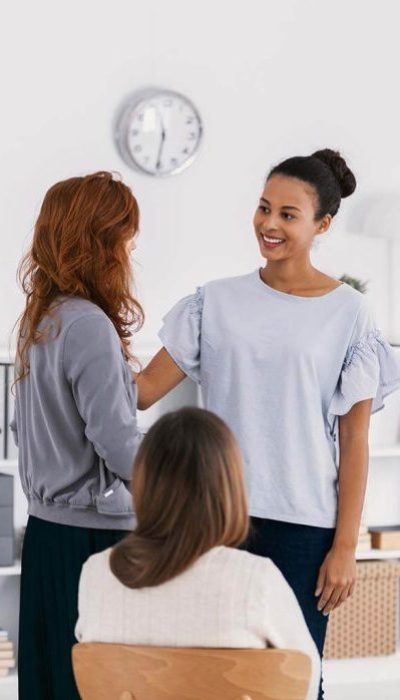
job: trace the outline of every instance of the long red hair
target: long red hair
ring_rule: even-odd
[[[132,294],[132,278],[128,246],[139,227],[139,210],[137,202],[130,189],[111,173],[102,171],[83,177],[74,177],[57,183],[49,189],[45,196],[35,227],[31,248],[21,261],[18,272],[21,285],[26,297],[26,304],[18,324],[17,355],[17,375],[20,380],[29,373],[29,347],[46,339],[46,332],[39,329],[39,324],[57,303],[60,296],[77,296],[88,300],[99,306],[111,320],[120,338],[126,359],[132,359],[129,343],[132,333],[142,325],[144,317],[142,307]]]

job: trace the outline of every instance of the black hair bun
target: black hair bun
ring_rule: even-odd
[[[350,196],[356,188],[356,180],[354,175],[339,152],[326,148],[313,153],[312,157],[316,158],[325,163],[332,171],[339,185],[342,199],[343,198]]]

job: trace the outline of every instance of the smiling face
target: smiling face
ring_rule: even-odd
[[[329,228],[331,217],[328,213],[322,219],[316,220],[317,194],[312,186],[298,179],[278,174],[272,176],[266,183],[253,219],[254,227],[262,256],[268,260],[274,261],[283,260],[294,257],[308,256],[315,236],[325,232]]]

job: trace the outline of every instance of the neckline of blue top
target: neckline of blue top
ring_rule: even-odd
[[[342,283],[330,291],[322,295],[310,296],[303,296],[295,295],[288,293],[275,289],[270,286],[262,279],[261,274],[261,268],[257,268],[255,272],[258,284],[262,286],[267,292],[272,294],[283,299],[291,300],[296,301],[307,301],[305,302],[321,300],[334,294],[346,287],[346,284],[342,282]]]

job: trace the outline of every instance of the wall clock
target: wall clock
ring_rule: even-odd
[[[115,135],[118,148],[125,162],[130,166],[152,176],[161,177],[179,173],[192,163],[197,153],[202,137],[203,128],[199,113],[194,105],[186,96],[173,91],[161,89],[150,89],[137,95],[126,104],[121,113],[118,121]]]

